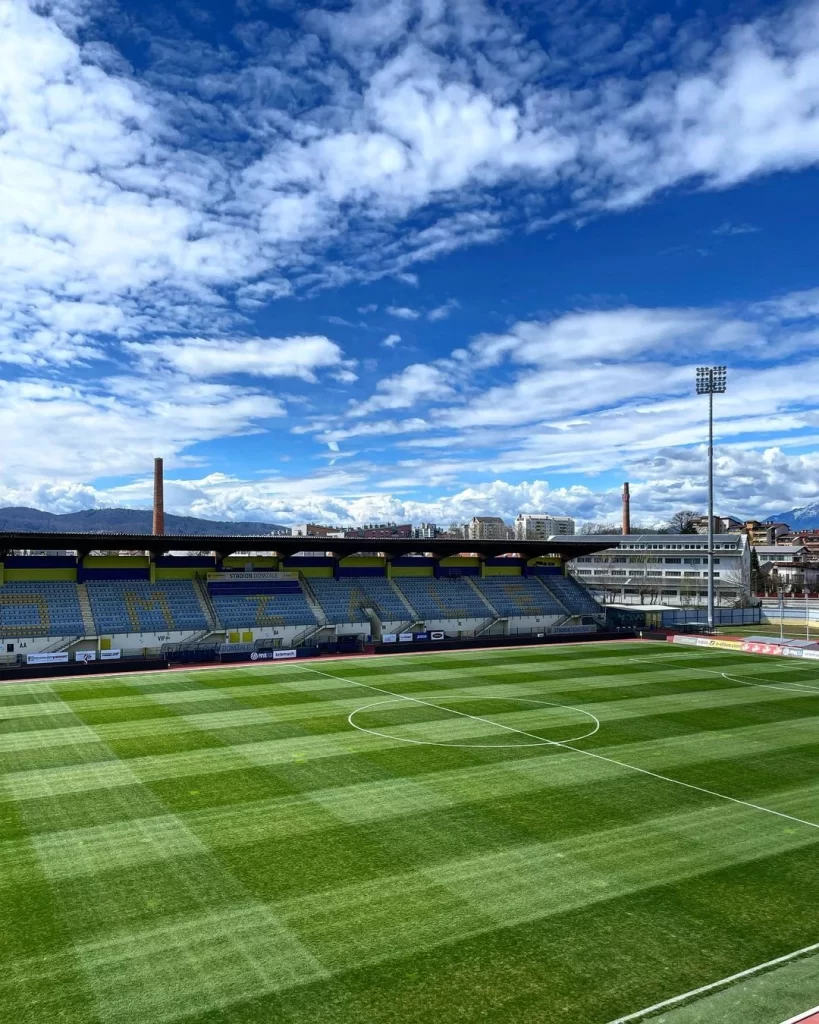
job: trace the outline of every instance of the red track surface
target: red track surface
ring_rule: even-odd
[[[783,1024],[819,1024],[819,1010],[817,1009],[807,1011],[808,1016],[790,1018],[789,1021],[783,1022]]]

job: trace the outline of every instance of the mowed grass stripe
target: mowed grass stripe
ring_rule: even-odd
[[[276,915],[271,908],[257,901],[177,816],[170,814],[154,794],[147,798],[158,813],[152,817],[117,822],[116,834],[103,827],[77,831],[61,830],[31,838],[41,869],[51,883],[56,913],[77,934],[87,917],[96,923],[100,901],[109,911],[104,939],[73,944],[102,1020],[116,1024],[137,1020],[171,1020],[185,1012],[225,1005],[251,993],[263,993],[320,977],[326,973],[316,958]],[[127,868],[148,859],[154,872],[160,859],[174,879],[175,889],[187,911],[187,920],[169,919],[141,931],[121,928],[120,915],[126,914],[136,893],[127,882]],[[98,901],[88,902],[89,888],[103,873],[108,881]],[[215,911],[211,903],[223,901],[228,894],[227,907]],[[27,805],[18,804],[23,823]],[[151,916],[164,916],[160,905]],[[198,863],[198,874],[190,870],[192,862]]]
[[[184,1009],[190,1024],[255,1024],[275,1018],[300,1023],[452,1019],[456,1006],[475,1019],[600,1022],[698,983],[705,966],[735,969],[737,959],[765,960],[777,944],[804,945],[816,919],[805,903],[815,874],[817,830],[780,820],[562,749],[485,751],[420,748],[336,729],[335,718],[350,707],[355,686],[298,687],[296,670],[253,670],[268,692],[245,694],[246,686],[214,686],[238,673],[191,673],[177,702],[152,681],[150,699],[169,715],[148,718],[120,692],[93,709],[75,687],[71,703],[91,719],[101,745],[135,754],[143,741],[164,752],[127,758],[130,782],[104,775],[105,763],[8,773],[7,801],[23,815],[54,890],[59,921],[68,929],[97,1001],[95,1021],[172,1020]],[[745,689],[732,708],[730,687],[695,678],[692,696],[728,701],[718,706],[676,706],[669,686],[688,694],[694,673],[645,666],[648,679],[614,693],[633,668],[615,671],[612,653],[594,649],[594,667],[561,651],[561,672],[537,674],[537,658],[550,665],[551,652],[526,652],[527,670],[508,674],[511,690],[548,687],[544,700],[573,687],[580,705],[612,709],[609,734],[591,752],[678,762],[681,772],[720,773],[725,784],[761,792],[778,787],[778,800],[810,806],[817,796],[810,769],[817,738],[814,704]],[[392,664],[415,693],[457,694],[468,688],[476,701],[503,693],[502,653],[489,659],[476,684],[470,658],[408,658]],[[546,714],[507,710],[500,721],[550,724]],[[173,752],[194,732],[220,745]],[[302,734],[266,740],[249,739],[285,727]],[[614,685],[600,685],[602,661]],[[436,666],[425,680],[421,660]],[[380,685],[394,689],[392,669]],[[471,724],[481,736],[492,724]]]

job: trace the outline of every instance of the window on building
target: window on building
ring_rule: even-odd
[[[642,577],[645,573],[641,570],[634,570],[636,571],[632,571],[630,575],[633,577]]]
[[[665,564],[681,564],[681,558],[677,557],[665,557]]]
[[[663,575],[661,570],[648,570],[646,573],[647,576],[656,577],[660,577]]]
[[[668,577],[679,577],[681,576],[681,572],[679,571],[667,571],[665,575]]]
[[[700,574],[696,571],[692,572],[685,572],[684,574],[685,578],[698,578]]]
[[[660,592],[662,596],[677,596],[677,590],[671,589],[662,589]]]
[[[684,565],[699,565],[701,561],[699,557],[694,558],[684,558]]]

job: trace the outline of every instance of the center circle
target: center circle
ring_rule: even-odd
[[[357,730],[390,740],[418,745],[426,745],[450,747],[495,749],[500,748],[546,746],[577,742],[593,735],[600,729],[600,722],[593,714],[580,708],[553,702],[524,698],[505,696],[501,697],[470,694],[462,694],[447,698],[447,704],[455,704],[459,701],[498,701],[563,709],[584,717],[589,720],[589,730],[579,735],[558,739],[539,738],[525,730],[502,724],[485,717],[466,713],[435,702],[400,696],[370,703],[354,710],[348,717],[348,723]],[[529,742],[517,742],[511,741],[494,743],[439,741],[395,735],[378,729],[361,725],[354,719],[368,710],[388,705],[422,706],[435,709],[462,718],[466,718],[493,726],[498,730],[523,736]]]

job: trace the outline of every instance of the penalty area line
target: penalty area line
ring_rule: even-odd
[[[735,982],[817,951],[819,951],[819,943],[813,944],[700,987],[608,1022],[606,1024],[626,1024],[643,1020],[660,1011],[725,987]],[[807,1021],[812,1013],[816,1012],[819,1007],[814,1010],[790,1019],[782,1024],[796,1024],[801,1021]]]

